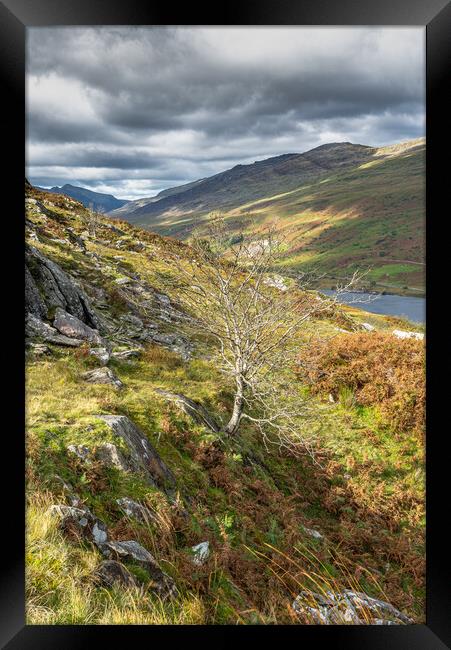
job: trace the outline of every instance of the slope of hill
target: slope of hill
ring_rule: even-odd
[[[356,268],[373,269],[367,278],[380,288],[399,290],[406,286],[415,291],[424,289],[425,139],[420,140],[379,148],[343,143],[324,145],[303,154],[288,154],[247,165],[239,165],[230,170],[200,181],[193,186],[176,188],[176,193],[158,197],[146,204],[131,202],[121,210],[120,216],[130,222],[160,233],[188,239],[194,227],[202,224],[211,211],[221,211],[229,219],[231,233],[243,227],[257,228],[269,220],[277,219],[288,243],[283,267],[288,271],[316,271],[326,274],[329,285]]]
[[[56,186],[49,189],[43,188],[37,188],[42,191],[59,194],[63,194],[72,198],[73,198],[81,203],[86,207],[91,207],[95,212],[105,213],[115,209],[119,209],[129,203],[129,201],[124,199],[118,199],[112,195],[96,192],[82,187],[66,184],[60,187]]]
[[[321,335],[321,344],[307,369],[321,377],[321,363],[333,367],[325,394],[318,385],[309,405],[323,422],[316,460],[267,449],[253,423],[244,423],[240,435],[229,440],[182,409],[180,393],[200,404],[220,423],[233,401],[233,391],[212,360],[213,345],[188,327],[183,299],[177,289],[181,267],[193,253],[187,245],[102,216],[93,225],[85,208],[72,199],[26,188],[27,424],[27,624],[247,624],[356,622],[356,611],[332,606],[331,598],[357,592],[387,601],[419,622],[424,621],[424,538],[423,449],[421,435],[399,419],[399,399],[414,408],[417,383],[422,381],[423,343],[390,336],[396,321],[343,308],[325,318],[307,323],[297,342],[315,352],[313,337]],[[389,419],[385,419],[387,376],[376,376],[385,349],[384,373],[395,361],[410,382],[403,394],[403,377],[398,377]],[[371,369],[360,384],[361,366],[370,351]],[[321,614],[322,595],[329,590],[328,618]],[[359,602],[358,611],[370,623],[375,614]],[[341,352],[348,340],[354,341],[348,362]],[[384,604],[380,619],[392,618],[394,612]],[[362,320],[372,324],[379,332],[364,332]],[[303,392],[310,386],[292,373]],[[344,320],[349,331],[340,335]]]

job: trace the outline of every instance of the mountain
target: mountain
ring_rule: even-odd
[[[257,228],[266,222],[277,219],[288,241],[283,267],[291,271],[308,271],[314,268],[327,275],[331,282],[351,269],[372,267],[367,279],[384,288],[398,290],[408,286],[412,291],[424,289],[425,139],[420,139],[379,148],[349,143],[335,143],[323,145],[305,153],[293,153],[274,157],[248,165],[239,165],[208,178],[162,192],[148,202],[132,202],[110,214],[159,233],[187,240],[195,226],[202,226],[211,211],[221,211],[229,221],[231,232],[244,228]]]
[[[130,202],[126,200],[117,198],[112,195],[96,192],[82,187],[66,184],[60,187],[56,186],[49,189],[43,188],[38,188],[38,189],[52,193],[63,194],[75,199],[87,207],[91,207],[95,211],[105,213],[122,207]]]

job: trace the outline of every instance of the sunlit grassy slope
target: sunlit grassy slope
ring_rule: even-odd
[[[424,139],[378,149],[346,143],[317,148],[306,154],[292,154],[233,169],[200,182],[184,191],[182,186],[178,192],[133,211],[133,202],[118,212],[118,216],[157,232],[188,239],[193,228],[207,219],[210,211],[222,211],[228,218],[232,233],[244,227],[255,228],[268,221],[278,220],[280,229],[288,239],[288,245],[282,267],[287,271],[303,271],[315,269],[320,273],[327,273],[328,286],[354,268],[373,268],[367,279],[388,290],[408,287],[413,291],[424,290],[425,200],[425,148]]]
[[[299,623],[290,604],[300,590],[356,589],[388,601],[420,622],[424,620],[424,513],[422,440],[417,433],[401,432],[387,426],[376,405],[360,406],[345,386],[333,404],[326,394],[311,395],[311,403],[322,429],[315,462],[309,455],[296,459],[274,449],[268,453],[252,425],[243,425],[241,435],[227,443],[170,406],[155,391],[156,387],[177,391],[202,402],[219,420],[231,406],[231,388],[215,368],[205,341],[198,340],[194,357],[188,361],[161,347],[146,344],[140,358],[129,362],[111,361],[110,366],[125,385],[120,392],[110,385],[87,384],[80,375],[95,364],[84,348],[76,350],[52,346],[50,355],[40,356],[27,352],[26,389],[27,415],[27,621],[32,624],[113,624],[118,623],[207,624]],[[27,217],[37,227],[38,241],[28,233],[30,243],[79,279],[94,299],[100,289],[106,293],[99,306],[114,319],[127,312],[115,280],[134,276],[178,301],[170,282],[177,278],[178,268],[167,263],[167,252],[177,249],[181,261],[190,252],[183,244],[141,231],[127,223],[102,220],[94,236],[87,234],[83,207],[60,197],[49,197],[28,191],[52,209],[52,218],[29,209]],[[164,570],[174,578],[180,594],[169,602],[160,602],[149,587],[149,578],[141,567],[129,567],[144,584],[139,590],[103,589],[93,582],[92,573],[102,557],[93,546],[64,536],[48,513],[50,504],[66,502],[61,480],[68,483],[94,513],[105,521],[114,540],[135,539],[153,553]],[[189,519],[180,516],[160,491],[150,487],[140,477],[98,464],[87,466],[66,451],[69,444],[95,446],[110,439],[111,433],[94,416],[98,413],[127,415],[139,426],[174,473],[180,493],[188,496]],[[337,332],[343,318],[338,314],[308,324],[299,339],[299,345],[315,346],[315,337],[354,336]],[[115,501],[126,496],[148,505],[156,513],[157,522],[142,524],[124,516]],[[354,325],[364,320],[389,333],[400,322],[347,309]],[[189,547],[209,539],[212,554],[206,565],[194,567]],[[87,251],[98,257],[88,256],[69,243],[69,233],[84,234]],[[309,395],[309,386],[293,375],[302,394]],[[322,539],[311,538],[305,528],[320,531]],[[119,234],[107,227],[113,223],[123,231]]]

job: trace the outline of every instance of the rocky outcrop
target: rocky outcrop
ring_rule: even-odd
[[[121,560],[130,561],[140,564],[149,574],[153,582],[153,588],[162,598],[166,598],[175,595],[176,589],[174,582],[168,575],[163,572],[154,557],[142,546],[137,542],[133,540],[128,540],[124,541],[109,541],[105,546],[103,552],[113,557]]]
[[[129,451],[130,455],[128,462],[131,470],[143,473],[151,485],[157,486],[167,489],[175,488],[176,484],[174,476],[146,437],[140,430],[128,417],[120,415],[99,415],[97,417],[105,422],[111,429],[113,434],[124,441]]]
[[[110,359],[110,351],[105,347],[99,347],[95,348],[91,348],[89,351],[90,356],[92,356],[97,359],[99,363],[103,366],[107,365]]]
[[[122,361],[129,361],[127,360],[138,358],[141,353],[141,349],[130,349],[114,352],[111,354],[111,358],[115,360]]]
[[[114,444],[106,442],[102,444],[97,448],[95,456],[97,460],[98,460],[107,467],[111,467],[123,471],[127,471],[129,468],[127,461],[121,451]]]
[[[156,389],[156,392],[161,395],[167,400],[174,403],[179,408],[188,415],[196,422],[205,426],[216,433],[220,431],[220,426],[203,405],[189,398],[182,394],[174,393],[161,389]]]
[[[302,591],[297,597],[292,605],[295,612],[303,617],[306,621],[324,625],[343,624],[375,624],[379,625],[410,624],[412,620],[387,602],[372,598],[363,593],[347,590],[336,593],[328,591],[323,594]]]
[[[94,581],[101,586],[110,587],[117,585],[127,588],[134,588],[139,586],[138,582],[125,566],[114,560],[105,560],[100,563],[93,575]]]
[[[57,264],[46,257],[34,247],[27,245],[26,250],[26,311],[39,319],[46,319],[52,311],[58,307],[87,325],[93,329],[100,329],[99,319],[92,308],[89,300],[85,293],[72,277]]]
[[[81,375],[84,380],[90,383],[101,384],[110,384],[114,386],[118,389],[122,388],[123,384],[116,376],[110,368],[106,367],[104,367],[91,370],[86,372]]]

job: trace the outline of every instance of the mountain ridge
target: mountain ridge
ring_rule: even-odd
[[[112,195],[93,191],[81,186],[76,186],[68,183],[60,187],[55,186],[49,189],[36,186],[42,191],[65,195],[75,199],[82,203],[85,207],[89,207],[98,212],[107,212],[122,207],[130,201],[118,198]]]

